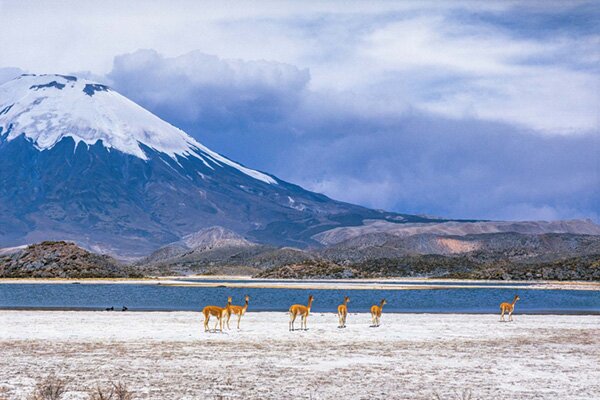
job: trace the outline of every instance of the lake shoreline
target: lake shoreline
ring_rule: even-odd
[[[179,313],[196,312],[201,314],[201,310],[200,306],[197,310],[185,309],[143,308],[128,308],[125,312],[118,308],[110,311],[103,307],[52,307],[18,306],[0,306],[0,312],[5,311],[50,312],[90,312],[113,313]],[[545,316],[600,316],[600,310],[524,310],[514,314],[516,315]],[[418,311],[400,311],[395,310],[384,312],[389,315],[492,315],[499,315],[499,312],[477,311],[434,311],[430,310]],[[288,314],[288,310],[258,309],[254,309],[250,312],[259,314],[276,313]],[[349,315],[371,315],[367,312],[350,312]],[[314,311],[310,314],[330,314],[330,312],[322,311]]]
[[[212,276],[193,275],[173,277],[174,276],[139,278],[90,278],[78,279],[56,278],[0,278],[0,285],[7,284],[77,284],[100,285],[114,284],[137,285],[151,285],[197,287],[211,287],[273,289],[300,289],[329,290],[333,289],[348,290],[425,290],[471,288],[484,288],[558,290],[595,290],[600,291],[600,282],[590,281],[506,281],[453,279],[403,278],[375,279],[342,279],[338,280],[326,279],[293,280],[277,279],[257,279],[245,276]]]

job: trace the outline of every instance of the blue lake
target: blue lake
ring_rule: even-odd
[[[372,304],[378,303],[384,297],[388,303],[384,309],[388,312],[467,313],[497,313],[501,301],[511,301],[516,293],[521,297],[516,309],[518,313],[600,314],[600,291],[485,288],[443,288],[428,290],[365,290],[295,289],[196,287],[122,284],[0,284],[0,308],[100,309],[113,306],[116,310],[126,305],[130,310],[156,311],[161,310],[201,310],[203,306],[211,304],[224,306],[227,296],[232,296],[235,304],[241,304],[246,293],[251,296],[249,311],[286,311],[293,303],[305,303],[309,294],[316,296],[312,309],[316,312],[335,312],[344,295],[350,295],[349,312],[367,312]]]

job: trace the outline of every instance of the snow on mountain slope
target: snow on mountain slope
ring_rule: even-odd
[[[32,141],[39,150],[51,149],[65,137],[72,137],[76,144],[82,142],[90,146],[101,140],[104,146],[146,160],[147,156],[140,144],[168,155],[175,160],[179,157],[194,157],[200,159],[208,167],[212,169],[220,167],[225,164],[251,177],[270,184],[277,184],[276,180],[265,174],[242,166],[212,151],[201,144],[181,130],[173,126],[106,86],[76,77],[59,75],[23,75],[0,86],[0,134],[10,141],[23,134]]]

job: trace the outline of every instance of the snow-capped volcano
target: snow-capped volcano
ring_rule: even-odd
[[[276,184],[275,180],[270,176],[244,167],[212,151],[201,144],[181,130],[164,121],[107,86],[72,76],[58,75],[22,75],[0,87],[0,134],[4,133],[9,141],[23,134],[40,150],[50,149],[67,136],[72,138],[77,146],[81,142],[91,146],[99,141],[107,148],[112,148],[145,160],[148,158],[141,145],[168,155],[175,160],[177,156],[198,158],[210,168],[220,167],[225,164],[261,181]]]
[[[217,233],[233,231],[237,240],[298,247],[319,246],[324,237],[350,235],[368,231],[374,226],[383,226],[388,231],[398,231],[398,224],[440,222],[445,220],[373,210],[333,200],[267,174],[243,166],[207,148],[181,130],[164,121],[107,86],[76,77],[60,75],[24,75],[0,86],[0,249],[47,240],[73,240],[90,249],[105,251],[122,256],[143,256],[166,244],[183,242],[206,235],[206,231]],[[577,227],[565,230],[574,233],[583,229]],[[424,224],[410,224],[409,230]]]
[[[426,218],[382,212],[335,201],[264,173],[240,165],[207,148],[181,130],[164,121],[107,86],[76,77],[59,75],[24,75],[0,86],[0,248],[51,239],[73,240],[92,249],[104,249],[120,255],[141,255],[207,227],[221,226],[257,242],[298,246],[317,244],[312,237],[316,234],[336,227],[360,225],[365,220],[384,219],[395,223],[412,221],[425,222]]]

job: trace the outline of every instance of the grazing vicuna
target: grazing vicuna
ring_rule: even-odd
[[[209,326],[209,321],[211,316],[215,316],[217,319],[214,330],[216,331],[217,325],[218,323],[222,333],[223,323],[223,319],[225,315],[231,307],[231,297],[229,297],[226,307],[222,308],[217,306],[207,306],[203,308],[202,312],[204,316],[204,326],[205,332],[210,331]]]
[[[379,327],[380,325],[380,320],[382,312],[383,306],[387,303],[385,299],[382,299],[379,306],[377,305],[373,305],[370,310],[371,312],[373,327]]]
[[[304,325],[304,330],[307,330],[307,318],[310,312],[311,306],[314,299],[313,295],[309,295],[308,302],[307,306],[296,304],[292,305],[289,309],[290,318],[289,325],[289,330],[291,331],[295,330],[294,327],[294,321],[299,314],[301,317],[301,326],[300,331]]]
[[[347,304],[350,300],[349,296],[345,296],[342,304],[338,306],[338,312],[339,324],[338,328],[345,328],[346,326],[346,320],[348,312],[347,308]]]
[[[513,303],[504,302],[500,304],[501,316],[501,321],[505,321],[504,317],[505,313],[508,313],[509,318],[509,322],[512,321],[512,316],[516,302],[521,298],[517,295],[516,294],[512,302]]]
[[[232,314],[236,315],[238,319],[237,320],[237,329],[240,329],[240,322],[242,317],[245,313],[247,310],[249,304],[249,300],[250,298],[247,294],[245,297],[245,304],[244,306],[232,305],[229,307],[229,311],[227,313],[227,318],[226,320],[227,328],[230,329],[229,322]]]

